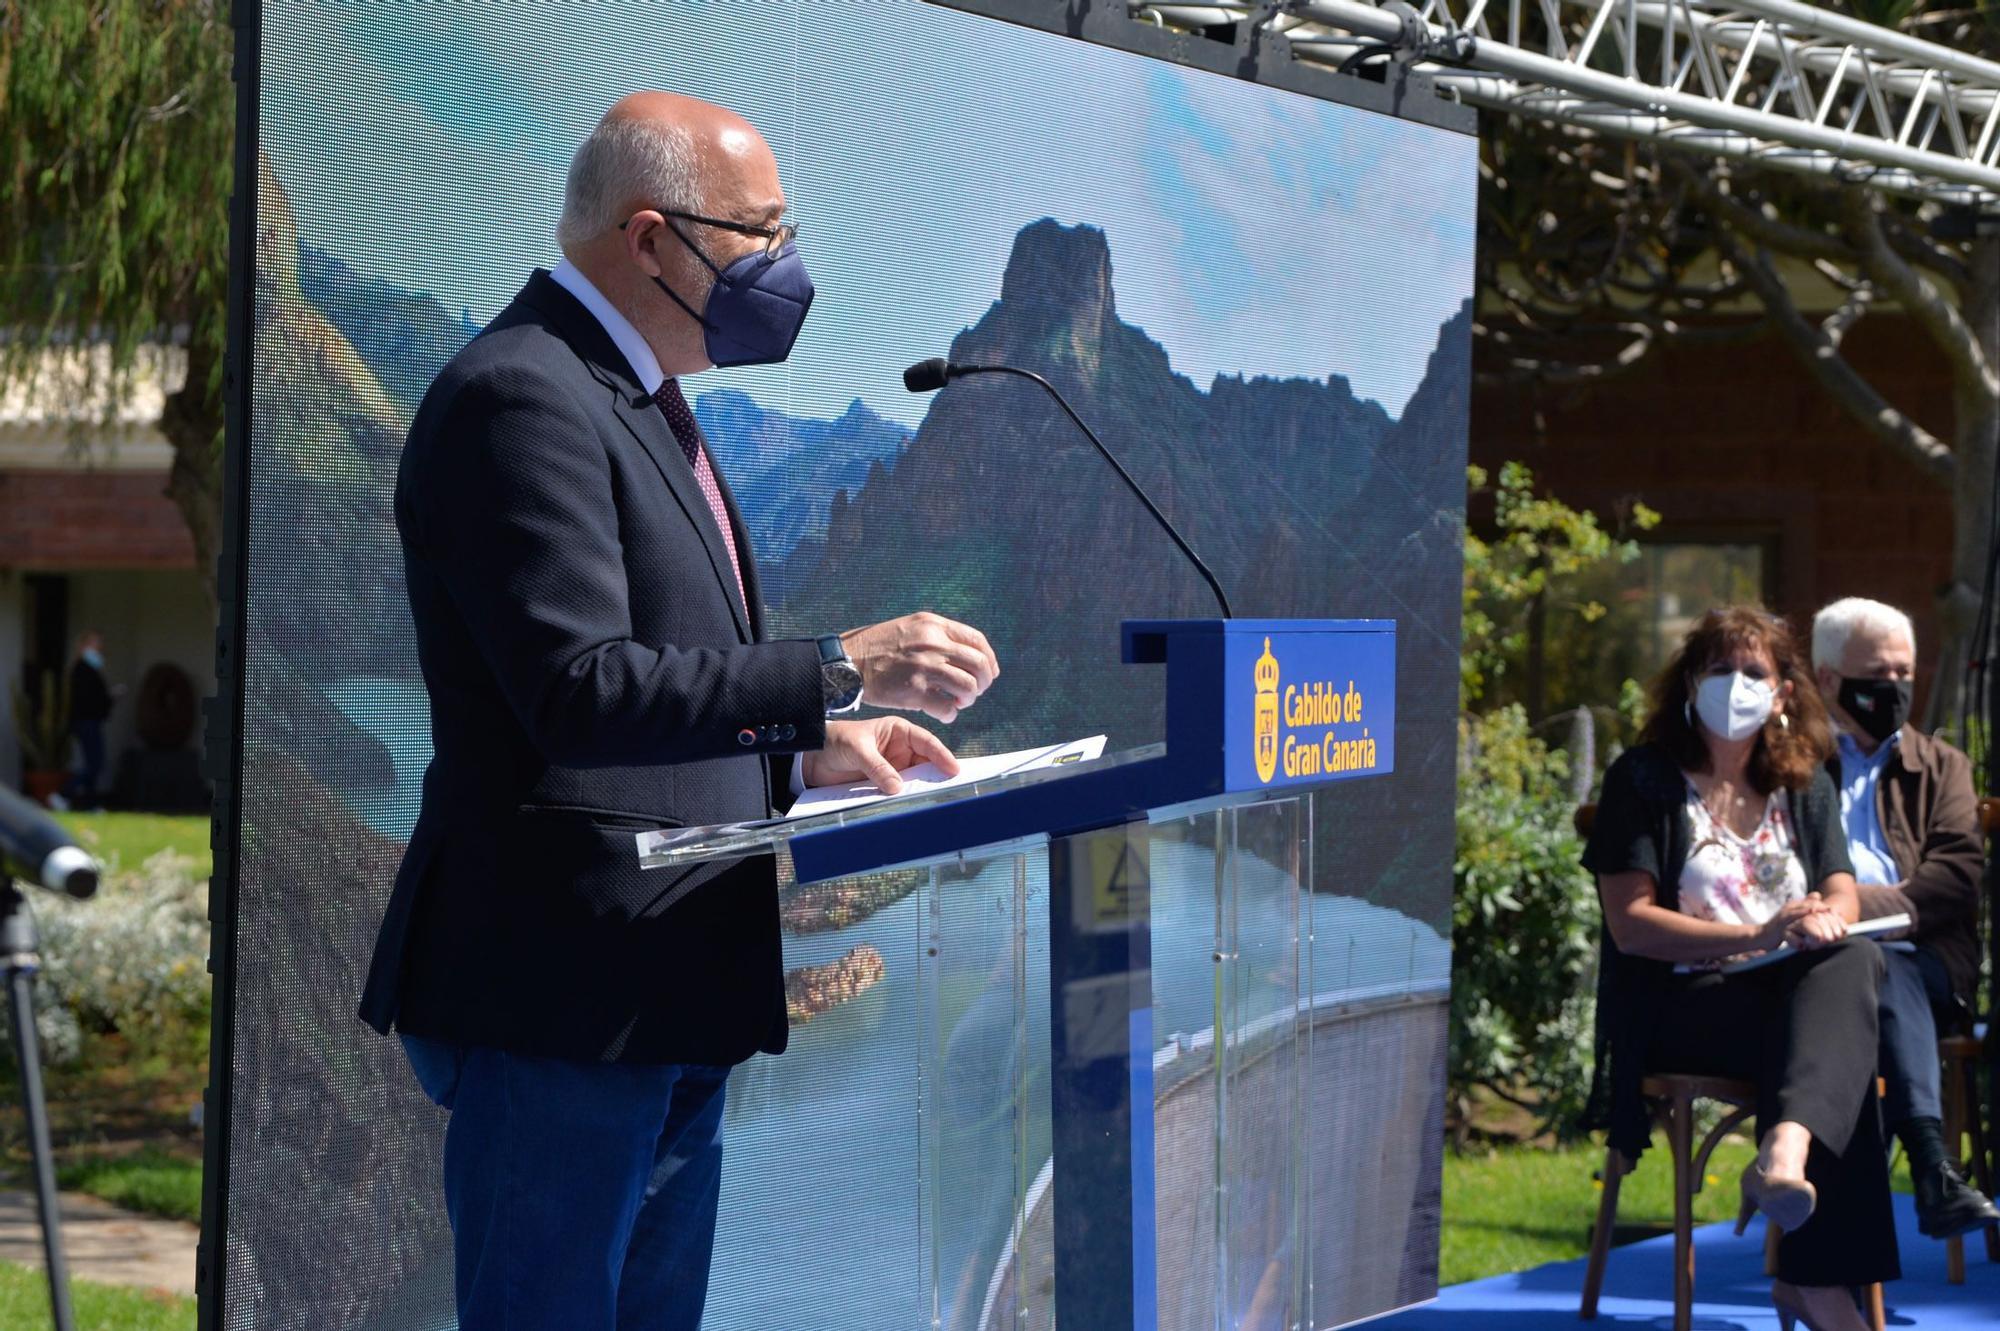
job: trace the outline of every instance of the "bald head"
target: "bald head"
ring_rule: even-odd
[[[718,221],[752,229],[773,227],[783,217],[785,202],[774,155],[758,131],[737,113],[704,101],[672,93],[652,91],[629,94],[610,109],[575,154],[568,178],[558,237],[564,254],[646,339],[669,377],[708,368],[701,323],[688,312],[703,310],[715,273],[766,243],[753,231],[712,224]]]
[[[577,151],[570,167],[558,239],[567,254],[596,241],[642,210],[691,213],[756,223],[766,220],[761,216],[738,216],[741,211],[782,213],[783,199],[773,155],[759,132],[736,112],[689,96],[649,90],[624,96],[606,114]]]

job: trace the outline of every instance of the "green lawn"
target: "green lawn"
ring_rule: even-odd
[[[87,1331],[192,1331],[196,1324],[196,1306],[194,1300],[81,1282],[71,1281],[71,1297],[78,1327]],[[46,1279],[41,1271],[0,1261],[0,1326],[21,1331],[51,1325]]]
[[[1507,1147],[1489,1154],[1445,1155],[1440,1284],[1450,1285],[1587,1255],[1590,1229],[1601,1193],[1595,1177],[1605,1157],[1601,1144],[1557,1149]],[[1669,1158],[1659,1139],[1625,1180],[1620,1195],[1620,1224],[1654,1223],[1669,1231],[1673,1212],[1669,1185]],[[1703,1191],[1696,1198],[1697,1225],[1733,1219],[1739,1200],[1738,1175],[1755,1153],[1747,1137],[1726,1138],[1711,1159]],[[1910,1191],[1907,1169],[1899,1160],[1892,1182],[1898,1192]]]
[[[198,1223],[200,1218],[202,1165],[198,1158],[170,1153],[150,1145],[131,1155],[115,1158],[91,1157],[62,1164],[57,1171],[60,1187],[85,1192],[129,1210]]]
[[[1440,1284],[1454,1284],[1584,1255],[1601,1191],[1594,1177],[1604,1161],[1601,1145],[1559,1149],[1507,1148],[1488,1154],[1445,1154]],[[1637,1170],[1625,1179],[1620,1196],[1621,1223],[1672,1222],[1668,1156],[1662,1144],[1644,1154]],[[1706,1186],[1695,1202],[1698,1224],[1733,1217],[1738,1202],[1737,1176],[1755,1153],[1747,1139],[1725,1140],[1711,1159]]]
[[[170,847],[195,861],[193,873],[197,880],[206,879],[212,872],[209,819],[202,815],[171,815],[122,812],[66,812],[55,815],[59,822],[75,836],[79,844],[107,863],[114,860],[125,869],[135,869],[157,850]]]

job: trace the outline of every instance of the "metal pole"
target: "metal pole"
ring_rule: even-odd
[[[11,880],[0,882],[0,966],[4,966],[12,1021],[13,1042],[21,1081],[21,1094],[28,1127],[53,1318],[54,1331],[74,1331],[61,1233],[51,1138],[41,1077],[39,1047],[34,1019],[33,980],[39,968],[38,941],[33,920],[20,893]]]

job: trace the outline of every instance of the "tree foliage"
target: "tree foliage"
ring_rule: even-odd
[[[1592,1060],[1591,972],[1595,957],[1598,908],[1593,877],[1580,865],[1581,842],[1573,829],[1568,757],[1533,734],[1522,708],[1510,705],[1462,718],[1454,868],[1452,1017],[1449,1066],[1461,1137],[1471,1092],[1479,1087],[1534,1110],[1542,1126],[1566,1135],[1577,1121],[1588,1089]]]
[[[1466,536],[1461,656],[1461,699],[1468,709],[1486,700],[1502,682],[1518,677],[1526,667],[1530,646],[1530,616],[1539,608],[1560,617],[1560,629],[1580,629],[1604,618],[1607,607],[1579,590],[1583,576],[1603,567],[1632,561],[1640,551],[1634,538],[1607,530],[1596,516],[1536,491],[1532,469],[1519,462],[1507,462],[1493,478],[1483,467],[1468,467],[1468,490],[1474,495],[1490,494],[1495,508],[1491,540],[1468,529]],[[1661,515],[1641,504],[1634,506],[1624,521],[1635,531],[1651,530]],[[1575,634],[1574,645],[1585,646],[1588,635]]]
[[[13,378],[36,372],[50,347],[102,346],[109,356],[78,358],[75,366],[113,409],[129,394],[144,348],[170,343],[186,349],[187,383],[167,400],[162,427],[177,452],[169,490],[188,518],[203,576],[211,579],[217,539],[228,236],[234,121],[227,0],[0,0],[0,81],[6,108],[0,119],[0,330],[0,371]]]
[[[1484,370],[1530,395],[1536,406],[1630,370],[1667,341],[1736,342],[1770,335],[1791,350],[1820,391],[1876,440],[1950,495],[1953,509],[1953,573],[1938,598],[1943,660],[1970,660],[1987,650],[1992,625],[1978,617],[1993,553],[1992,477],[2000,413],[2000,237],[1955,238],[1940,206],[1873,190],[1864,167],[1839,177],[1808,176],[1702,154],[1698,140],[1680,144],[1612,139],[1573,127],[1491,115],[1483,121],[1480,268]],[[1925,421],[1913,408],[1905,385],[1876,380],[1850,353],[1850,334],[1865,318],[1889,313],[1900,321],[1898,336],[1922,340],[1950,381],[1949,416]],[[1842,8],[1866,21],[1982,55],[2000,54],[2000,7],[1910,0],[1849,0]],[[1944,672],[1933,695],[1933,720],[1958,717],[1972,705],[1956,672]],[[1592,10],[1560,10],[1562,22],[1587,23]]]
[[[1494,502],[1490,537],[1468,532],[1465,551],[1462,683],[1453,911],[1454,976],[1449,1067],[1459,1136],[1466,1136],[1472,1095],[1481,1089],[1532,1109],[1543,1127],[1567,1134],[1587,1092],[1592,1058],[1590,984],[1598,916],[1594,880],[1580,865],[1581,844],[1571,822],[1579,784],[1588,788],[1592,764],[1591,721],[1586,713],[1572,755],[1551,746],[1520,702],[1500,699],[1529,666],[1531,617],[1538,609],[1557,624],[1546,636],[1570,654],[1590,655],[1607,627],[1606,607],[1583,590],[1638,554],[1637,542],[1536,489],[1531,468],[1510,461],[1495,475],[1470,467],[1469,490]],[[1639,505],[1624,520],[1636,531],[1656,526],[1660,515]],[[1627,700],[1634,687],[1627,681],[1624,698],[1599,700],[1608,709]]]

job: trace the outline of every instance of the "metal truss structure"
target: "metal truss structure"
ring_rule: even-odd
[[[2000,64],[1791,0],[1422,0],[1421,9],[1395,0],[1282,0],[1278,3],[1173,4],[1132,0],[1134,18],[1168,27],[1199,28],[1250,21],[1287,39],[1296,58],[1339,67],[1379,56],[1401,60],[1430,77],[1441,92],[1478,107],[1800,172],[1824,175],[1941,203],[1989,206],[2000,200]]]

